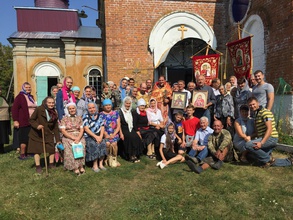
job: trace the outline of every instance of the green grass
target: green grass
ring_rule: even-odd
[[[64,171],[61,166],[53,170],[49,170],[49,177],[36,175],[33,160],[19,161],[13,151],[4,155],[0,155],[1,178],[0,211],[0,219],[116,219],[293,219],[293,171],[292,167],[263,169],[255,166],[245,166],[234,164],[225,164],[221,170],[217,171],[210,169],[199,175],[191,172],[185,164],[175,164],[161,170],[155,166],[156,162],[143,157],[140,164],[132,164],[121,159],[122,166],[118,168],[109,168],[106,172],[94,173],[90,168],[86,168],[86,174],[77,177],[68,171]]]

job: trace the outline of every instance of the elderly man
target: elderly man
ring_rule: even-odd
[[[253,87],[252,92],[254,97],[256,97],[260,104],[260,105],[269,110],[272,110],[273,105],[274,101],[274,87],[270,84],[265,82],[264,79],[264,73],[260,70],[258,70],[254,72],[255,79],[257,83],[257,85]]]
[[[205,85],[205,78],[203,75],[199,75],[197,78],[197,85],[195,89],[195,91],[199,91],[202,92],[207,91],[208,93],[207,100],[207,104],[202,108],[196,108],[195,112],[195,116],[198,118],[202,118],[200,117],[205,116],[209,119],[209,122],[211,122],[211,112],[215,111],[214,110],[214,106],[216,102],[216,99],[213,91],[211,87],[207,85]]]
[[[215,96],[216,96],[220,95],[219,88],[221,86],[221,82],[219,78],[214,78],[211,83],[211,86],[213,90]]]
[[[187,160],[186,162],[190,169],[194,172],[199,174],[203,171],[210,167],[217,170],[220,169],[223,164],[224,160],[228,159],[228,154],[229,156],[232,152],[232,138],[229,132],[223,128],[222,122],[218,120],[214,122],[213,126],[214,132],[209,136],[208,140],[208,144],[209,156],[203,160],[203,164],[200,166],[196,166],[196,165],[193,160]]]
[[[208,144],[208,140],[209,136],[213,133],[213,129],[211,129],[208,125],[209,123],[208,118],[203,116],[203,117],[200,118],[200,127],[196,132],[196,134],[193,143],[192,142],[192,147],[188,154],[185,156],[185,160],[192,160],[195,164],[199,163],[204,160],[203,159],[207,157],[208,153],[208,147],[207,149]]]
[[[246,150],[254,154],[257,160],[261,165],[262,167],[277,166],[291,166],[293,159],[292,157],[285,159],[277,159],[273,158],[271,154],[277,143],[278,139],[278,133],[275,127],[275,123],[274,116],[271,111],[267,109],[262,107],[259,102],[255,97],[251,97],[248,99],[248,103],[250,110],[254,112],[255,116],[255,123],[256,131],[258,138],[252,141],[246,142],[245,147]]]
[[[147,92],[147,87],[146,83],[142,83],[141,82],[140,87],[139,91],[138,91],[136,96],[137,100],[141,99],[141,98],[145,100],[147,108],[149,105],[149,98],[150,98],[148,93]]]

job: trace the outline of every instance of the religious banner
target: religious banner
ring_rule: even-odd
[[[193,64],[195,78],[199,75],[204,75],[206,79],[206,85],[210,85],[213,78],[218,78],[218,73],[219,61],[220,55],[218,54],[211,54],[213,55],[197,56],[192,56]]]
[[[227,45],[231,60],[233,65],[234,73],[237,79],[238,78],[244,77],[247,79],[250,77],[251,71],[252,54],[251,45],[251,36],[244,38],[233,42],[227,43]]]

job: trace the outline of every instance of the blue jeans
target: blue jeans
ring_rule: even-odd
[[[260,149],[255,149],[253,148],[254,144],[254,142],[259,142],[263,139],[261,138],[260,138],[250,141],[245,144],[245,149],[254,154],[259,162],[263,163],[264,164],[270,161],[271,157],[271,154],[277,143],[278,139],[279,138],[275,138],[269,137],[269,139],[264,143]],[[290,160],[288,159],[276,159],[273,165],[271,166],[291,166],[292,164]]]
[[[192,147],[188,154],[190,156],[195,157],[199,160],[201,161],[205,158],[207,157],[208,153],[208,151],[207,146],[201,151],[199,151],[192,149]],[[198,152],[198,155],[197,153]]]

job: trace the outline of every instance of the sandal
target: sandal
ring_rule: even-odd
[[[80,168],[79,172],[80,170],[80,174],[84,174],[86,172],[84,168]]]
[[[80,172],[77,168],[75,171],[74,169],[74,174],[78,176],[80,175]]]
[[[147,155],[149,159],[153,160],[156,159],[153,155]]]

